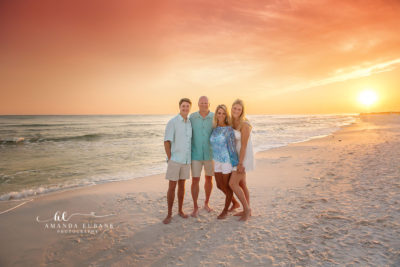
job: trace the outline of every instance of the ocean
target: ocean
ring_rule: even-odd
[[[0,116],[0,200],[17,199],[50,192],[84,186],[136,178],[166,172],[166,159],[163,143],[165,124],[175,115],[33,115],[25,116],[11,115],[9,116]],[[334,114],[330,115],[249,115],[248,118],[253,127],[252,134],[254,148],[256,152],[265,150],[328,135],[337,130],[342,126],[350,124],[355,121],[356,114],[347,114],[341,115]]]

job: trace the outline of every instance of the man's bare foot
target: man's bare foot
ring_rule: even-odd
[[[223,210],[220,215],[218,215],[217,219],[225,219],[227,217],[228,211],[227,210]]]
[[[213,210],[209,205],[210,204],[206,203],[204,205],[204,209],[208,212],[214,211]]]
[[[186,218],[190,217],[182,211],[180,213],[179,211],[179,216],[181,216],[181,217],[186,219]]]
[[[237,202],[233,203],[232,205],[228,211],[231,212],[240,207],[240,204]]]
[[[192,217],[197,218],[197,217],[199,213],[198,208],[194,208],[192,213],[191,214]]]
[[[249,209],[248,211],[244,211],[243,214],[239,220],[240,221],[247,221],[251,215],[251,210]]]
[[[172,216],[171,215],[167,215],[167,216],[163,221],[164,224],[169,224],[171,221],[172,220]]]

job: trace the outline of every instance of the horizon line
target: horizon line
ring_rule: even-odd
[[[142,115],[174,115],[180,113],[178,112],[174,113],[112,113],[108,114],[104,113],[98,113],[76,114],[70,114],[66,113],[54,114],[0,114],[0,116],[119,116]],[[400,111],[383,111],[381,112],[353,112],[331,113],[249,113],[245,114],[250,116],[253,115],[358,115],[362,114],[385,113],[400,113]],[[190,114],[195,112],[191,112],[188,114]]]

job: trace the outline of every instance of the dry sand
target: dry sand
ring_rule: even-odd
[[[162,175],[150,176],[129,181],[117,182],[39,196],[15,209],[0,215],[0,266],[7,266],[170,266],[199,266],[203,265],[222,266],[321,266],[344,265],[369,266],[400,266],[400,115],[364,115],[355,123],[329,136],[266,151],[257,154],[256,171],[249,173],[247,179],[250,192],[253,215],[246,223],[236,221],[238,217],[231,216],[221,221],[216,218],[223,205],[223,194],[214,186],[210,204],[216,209],[211,214],[202,209],[198,218],[183,219],[176,215],[177,202],[174,206],[174,216],[171,224],[165,225],[161,222],[166,214],[166,198],[167,182]],[[52,218],[56,211],[88,214],[93,211],[97,215],[115,215],[101,218],[88,215],[74,215],[67,223],[77,224],[80,229],[84,223],[103,225],[96,234],[67,234],[57,233],[57,229],[48,229],[45,222],[36,222],[37,215],[41,220],[50,219],[50,223],[57,225]],[[189,180],[186,187],[184,210],[189,213],[192,208]],[[5,211],[27,200],[0,202],[0,211]],[[199,203],[204,202],[204,192],[201,188]],[[109,223],[114,227],[104,229]]]

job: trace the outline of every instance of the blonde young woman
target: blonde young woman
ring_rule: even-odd
[[[233,169],[229,184],[229,185],[241,202],[244,210],[234,215],[241,216],[239,220],[242,221],[246,221],[251,215],[249,192],[246,183],[246,172],[252,171],[254,168],[254,157],[251,136],[251,132],[252,128],[245,116],[245,109],[243,101],[238,99],[232,104],[231,113],[232,126],[234,130],[236,145],[236,149],[239,156],[239,162],[237,168]]]
[[[238,160],[235,143],[235,137],[234,132],[231,126],[229,113],[225,105],[219,105],[216,109],[213,122],[213,130],[210,137],[210,141],[213,151],[214,169],[214,173],[217,185],[217,187],[226,195],[224,209],[218,217],[218,219],[223,219],[227,216],[230,203],[233,201],[233,194],[232,190],[229,186],[229,181],[233,168],[237,166]]]

